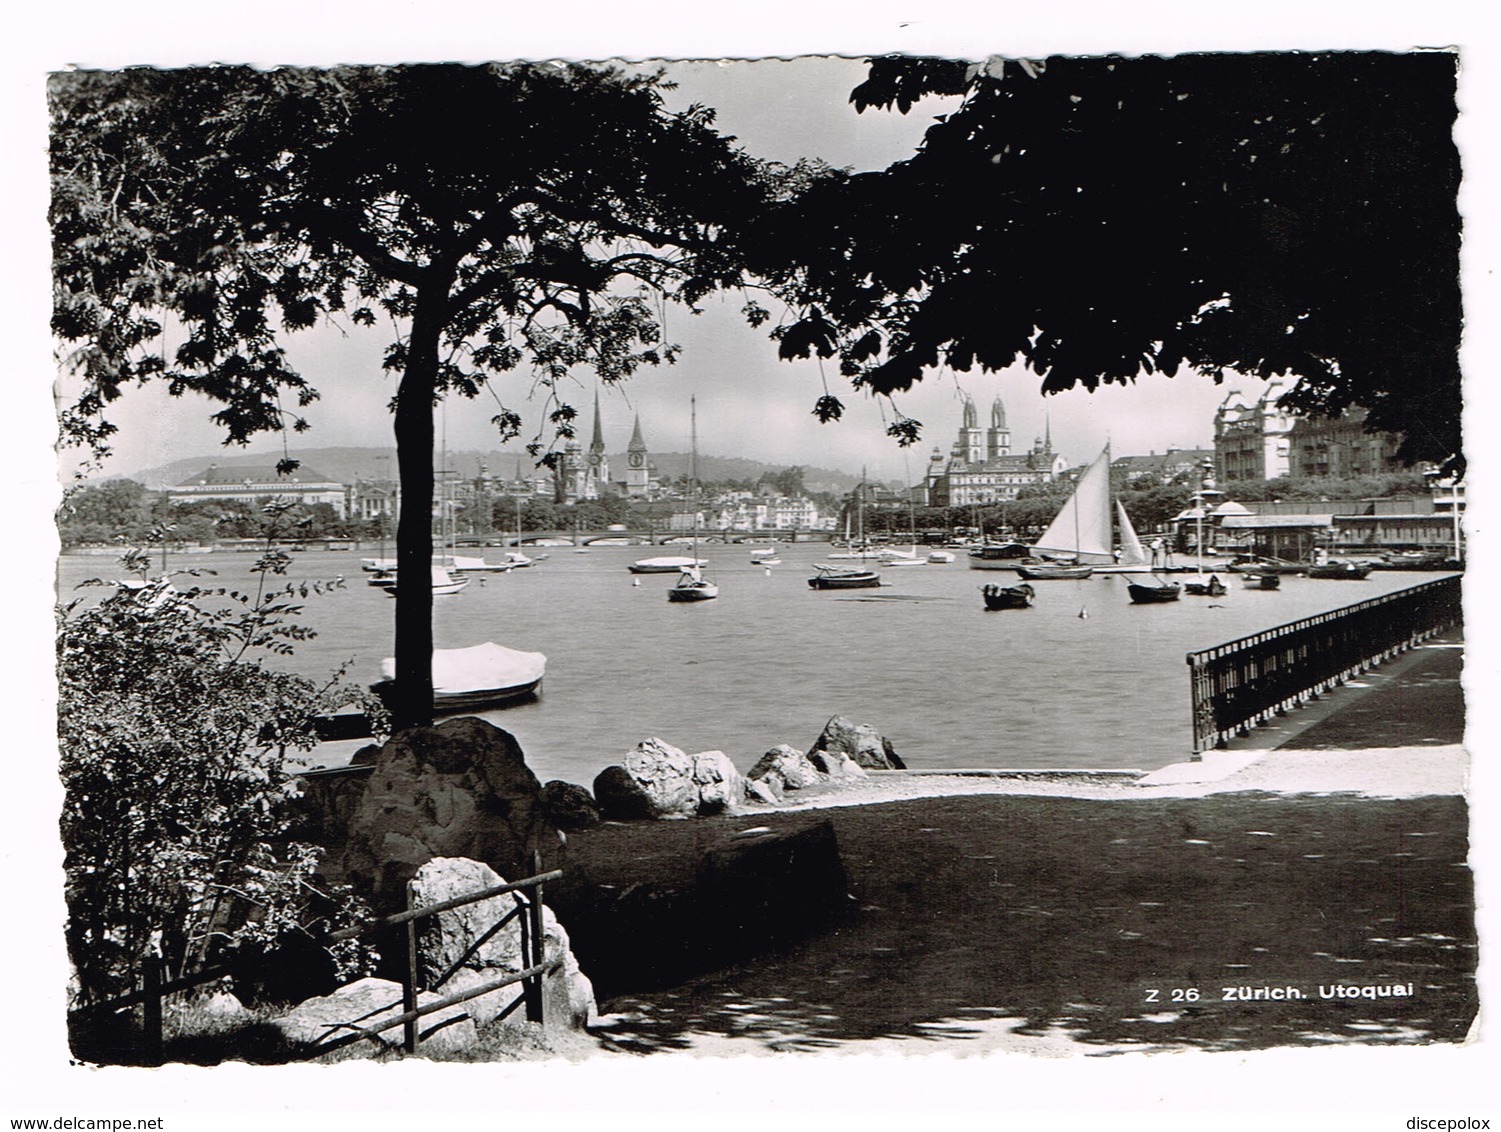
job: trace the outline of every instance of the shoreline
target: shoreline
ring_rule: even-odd
[[[1387,799],[1466,794],[1470,757],[1458,744],[1334,751],[1283,749],[1205,752],[1199,761],[1174,763],[1154,771],[997,769],[870,771],[865,779],[793,792],[778,806],[747,806],[738,817],[918,799],[978,795],[1067,797],[1118,801],[1155,798],[1189,798],[1236,792],[1260,792],[1284,795],[1311,794],[1348,794]]]

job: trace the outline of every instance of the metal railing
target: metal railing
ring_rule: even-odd
[[[542,884],[562,878],[562,870],[542,872],[540,853],[532,854],[533,876],[416,908],[414,881],[406,885],[407,910],[328,934],[323,941],[331,945],[385,928],[405,926],[406,952],[402,973],[402,1012],[372,1025],[358,1025],[358,1020],[336,1026],[351,1033],[332,1041],[321,1041],[306,1056],[316,1057],[365,1039],[386,1044],[378,1035],[401,1025],[405,1051],[415,1053],[424,1033],[417,1028],[420,1019],[455,1005],[519,983],[522,991],[493,1019],[500,1022],[524,1004],[526,1020],[545,1024],[543,979],[564,964],[562,955],[547,960],[543,919]],[[506,894],[511,894],[516,905],[472,943],[465,953],[428,987],[422,986],[417,935],[417,922],[443,912]],[[221,979],[233,973],[228,965],[216,965],[170,981],[163,981],[163,959],[153,956],[146,959],[139,970],[140,990],[81,1009],[100,1016],[139,1006],[142,1012],[140,1054],[144,1065],[161,1065],[163,1058],[163,1000],[170,995]],[[519,919],[521,960],[526,969],[423,1005],[417,1005],[420,990],[436,991],[507,924]]]
[[[1323,692],[1462,620],[1461,578],[1452,575],[1286,624],[1187,655],[1191,676],[1193,748],[1195,755],[1208,748],[1224,748],[1231,737],[1248,735],[1250,728],[1318,696]]]

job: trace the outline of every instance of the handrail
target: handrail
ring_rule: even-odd
[[[367,920],[358,925],[330,934],[327,938],[331,944],[354,938],[373,928],[396,926],[507,893],[532,887],[561,878],[562,870],[553,870],[518,881],[495,886],[436,904],[413,908],[386,917]]]
[[[505,978],[473,987],[395,1016],[375,1027],[355,1027],[359,1032],[337,1041],[318,1046],[309,1056],[322,1056],[334,1050],[367,1038],[373,1039],[377,1035],[389,1029],[413,1023],[422,1017],[514,984],[546,976],[563,965],[563,957],[556,957]]]
[[[1327,689],[1407,649],[1462,619],[1461,578],[1456,574],[1369,599],[1189,653],[1194,754],[1212,747],[1224,748],[1232,735],[1247,735],[1250,727],[1317,697]]]
[[[332,1045],[318,1048],[318,1055],[402,1024],[407,1052],[414,1052],[420,1037],[414,1026],[417,1019],[434,1011],[520,982],[524,994],[504,1010],[502,1017],[524,1001],[528,1021],[545,1022],[541,979],[561,967],[563,958],[545,959],[541,885],[562,878],[563,871],[555,869],[421,907],[412,907],[413,885],[407,884],[408,909],[385,917],[373,918],[323,937],[330,944],[352,939],[374,929],[407,925],[407,959],[402,980],[403,1002],[408,1008],[399,1016],[372,1030],[355,1026],[359,1032]],[[417,974],[415,923],[422,919],[508,893],[515,894],[519,904],[470,947],[471,954],[508,922],[520,915],[522,957],[535,960],[527,969],[506,978],[447,997],[421,1008],[416,1008]],[[149,1064],[160,1064],[162,1039],[161,1002],[168,995],[230,975],[231,968],[223,964],[166,982],[160,980],[161,958],[150,957],[141,972],[143,987],[126,995],[79,1008],[88,1011],[119,1010],[134,1005],[142,1005],[145,1051]],[[540,852],[532,853],[533,868],[541,869]],[[439,986],[454,973],[453,967],[436,982]]]

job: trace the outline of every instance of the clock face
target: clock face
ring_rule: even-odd
[[[591,466],[598,467],[601,462],[601,457],[597,452],[589,457],[589,462]]]
[[[643,462],[643,456],[639,453],[630,453],[628,458],[630,466],[634,468],[638,468],[642,466]]]

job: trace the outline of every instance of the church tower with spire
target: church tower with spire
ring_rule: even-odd
[[[594,416],[592,437],[587,455],[585,498],[599,498],[606,494],[609,482],[609,467],[602,432],[602,425],[597,387],[594,398]]]
[[[984,433],[978,425],[978,413],[973,399],[966,395],[963,410],[963,422],[960,434],[961,459],[966,463],[976,465],[985,462]]]
[[[1011,451],[1011,436],[1006,420],[1005,408],[998,394],[991,405],[991,423],[986,435],[987,462],[994,462],[1002,457],[1009,456]]]
[[[642,435],[638,412],[635,417],[632,436],[627,449],[627,459],[626,488],[628,496],[641,497],[649,494],[650,474],[647,449]]]

